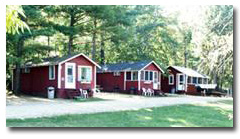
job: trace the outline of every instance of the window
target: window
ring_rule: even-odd
[[[180,83],[183,83],[184,81],[183,75],[181,75],[179,76],[180,80],[179,79]]]
[[[121,75],[120,72],[114,72],[113,75],[116,76],[120,76]]]
[[[149,78],[149,72],[147,71],[145,71],[145,80],[147,81]]]
[[[158,72],[154,72],[154,83],[157,83],[158,81]]]
[[[141,80],[144,80],[144,71],[141,71]]]
[[[52,65],[50,66],[49,67],[49,80],[54,80],[55,78],[55,67],[56,66]]]
[[[67,68],[67,82],[69,83],[73,83],[74,82],[73,79],[73,66],[72,65],[68,65]]]
[[[78,71],[79,75],[78,79],[80,79],[78,80],[84,83],[90,83],[92,79],[92,68],[87,66],[79,66]]]
[[[132,80],[134,81],[138,80],[138,72],[132,72]]]
[[[197,82],[197,78],[195,77],[193,77],[193,83],[196,84]]]
[[[153,78],[153,72],[150,72],[150,79],[152,82]]]
[[[203,80],[203,84],[207,84],[207,80],[209,79],[205,78]]]
[[[145,81],[152,81],[153,79],[153,72],[151,71],[145,71]]]
[[[174,84],[174,75],[169,75],[169,83],[170,85]]]
[[[187,80],[189,84],[192,83],[192,77],[188,76],[188,80]]]
[[[198,78],[198,84],[202,84],[202,78]]]
[[[26,67],[27,68],[22,69],[22,73],[30,73],[30,68]]]
[[[127,72],[127,75],[126,80],[131,80],[131,72]]]

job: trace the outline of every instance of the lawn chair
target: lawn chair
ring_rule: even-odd
[[[142,88],[142,95],[147,96],[148,94],[147,90],[144,88]]]
[[[83,98],[88,98],[88,94],[87,90],[82,90],[83,94],[82,92],[83,96]]]
[[[147,93],[148,91],[149,96],[154,96],[154,90],[153,90],[149,88],[148,87]]]
[[[101,93],[101,91],[99,89],[95,88],[91,90],[94,92],[92,93]]]

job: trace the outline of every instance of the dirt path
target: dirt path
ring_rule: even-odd
[[[7,101],[6,112],[6,119],[22,119],[27,118],[48,117],[69,114],[85,114],[90,113],[107,112],[127,110],[135,110],[143,108],[156,107],[173,105],[184,104],[194,104],[198,103],[203,104],[212,101],[217,101],[221,100],[232,99],[233,98],[227,98],[205,97],[190,96],[174,97],[156,97],[148,98],[139,96],[121,95],[102,94],[97,96],[97,97],[108,100],[106,101],[84,102],[74,102],[70,100],[65,100],[57,99],[51,100],[31,97],[15,99],[15,101],[11,100]]]

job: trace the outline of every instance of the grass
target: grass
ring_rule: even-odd
[[[95,97],[89,97],[91,98],[83,99],[85,98],[80,98],[74,99],[74,102],[87,102],[100,101],[106,101],[106,99],[99,98]]]
[[[220,101],[218,102],[210,103],[203,105],[187,105],[167,106],[163,107],[147,108],[136,110],[125,111],[113,112],[100,113],[94,114],[85,114],[67,115],[45,118],[26,119],[22,120],[12,119],[6,121],[8,127],[233,127],[233,120],[231,116],[228,116],[233,114],[233,101]]]

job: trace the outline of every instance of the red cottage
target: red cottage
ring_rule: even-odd
[[[131,92],[140,93],[143,87],[147,89],[149,88],[155,90],[160,90],[161,88],[161,82],[160,84],[161,79],[161,75],[164,71],[153,61],[142,61],[138,62],[119,63],[115,64],[109,64],[102,66],[102,69],[99,69],[97,73],[97,85],[99,85],[104,91],[113,92]]]
[[[216,88],[216,84],[210,84],[208,83],[209,77],[198,72],[194,70],[188,68],[176,66],[170,66],[166,69],[168,69],[168,77],[163,77],[162,80],[162,90],[165,92],[170,92],[174,93],[176,92],[181,93],[185,93],[194,95],[198,95],[198,92],[197,87],[199,87],[202,89],[214,89]]]
[[[83,89],[92,89],[96,87],[96,67],[100,68],[100,66],[89,58],[83,54],[75,54],[77,55],[72,55],[61,57],[57,57],[45,59],[43,63],[37,64],[28,64],[22,68],[20,77],[21,79],[21,92],[26,94],[35,95],[46,97],[47,95],[47,88],[51,86],[55,88],[56,97],[63,98],[67,98],[67,91],[70,90],[82,88]]]

